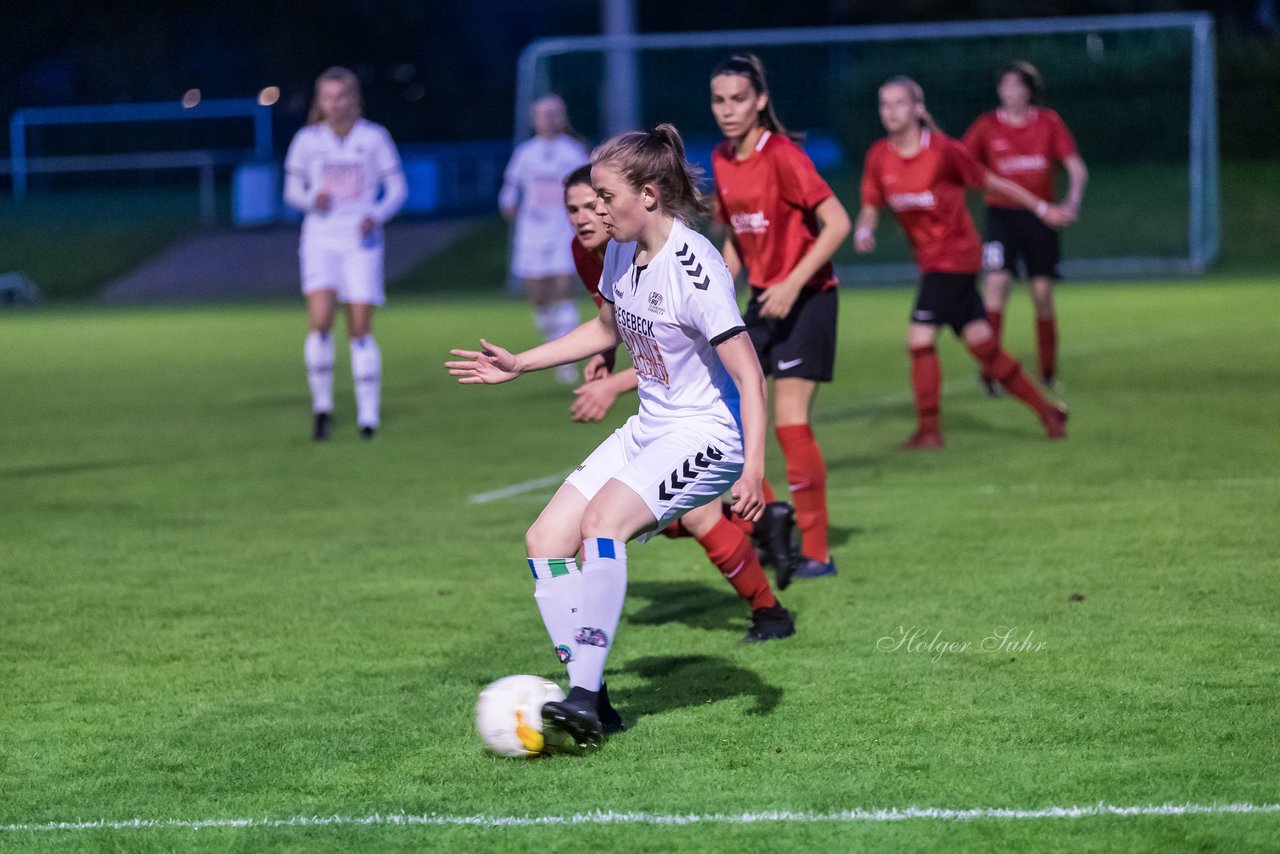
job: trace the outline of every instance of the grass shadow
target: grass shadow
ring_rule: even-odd
[[[752,697],[756,704],[745,713],[752,716],[771,714],[780,702],[784,689],[764,682],[758,674],[720,657],[697,655],[684,656],[651,656],[631,661],[622,669],[623,673],[640,677],[650,683],[628,691],[619,704],[623,716],[628,721],[680,708],[695,706],[739,696]]]
[[[716,589],[705,583],[686,581],[671,582],[638,581],[628,584],[628,598],[634,602],[644,599],[644,604],[626,618],[630,624],[657,625],[681,623],[691,628],[706,630],[740,631],[745,627],[746,607],[738,597],[726,589]]]

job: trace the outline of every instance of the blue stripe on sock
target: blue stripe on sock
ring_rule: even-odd
[[[601,558],[616,559],[616,555],[615,544],[613,540],[608,538],[600,538],[596,539],[598,556]]]
[[[538,577],[537,571],[535,563],[533,559],[529,558],[527,561],[532,574],[535,579],[539,578]]]

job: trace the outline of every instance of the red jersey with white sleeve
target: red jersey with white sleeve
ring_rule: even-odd
[[[601,307],[603,300],[599,293],[599,286],[604,264],[603,258],[584,246],[574,237],[571,242],[571,249],[576,270],[584,286],[594,301],[597,308]]]
[[[1077,152],[1075,140],[1059,115],[1052,109],[1032,107],[1028,112],[1025,123],[1019,126],[1010,122],[1005,110],[997,109],[979,116],[964,135],[964,143],[980,162],[993,172],[1022,186],[1041,199],[1051,201],[1055,198],[1054,183],[1054,166]],[[1018,209],[1018,205],[1002,195],[988,191],[984,202],[990,206]]]
[[[902,157],[886,138],[871,145],[866,157],[861,185],[862,204],[877,207],[888,205],[894,212],[905,233],[922,272],[976,273],[981,267],[981,241],[965,203],[965,189],[984,186],[986,170],[961,143],[941,133],[922,129],[919,150],[911,157]]]
[[[726,140],[713,151],[712,161],[716,190],[716,217],[733,229],[736,245],[752,286],[764,288],[783,282],[815,242],[820,229],[815,208],[834,194],[808,157],[789,137],[765,130],[749,157],[738,160],[732,141]],[[805,286],[823,291],[837,285],[832,265],[828,260]]]

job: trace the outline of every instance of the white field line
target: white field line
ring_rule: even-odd
[[[553,474],[470,496],[468,500],[470,504],[485,504],[522,495],[554,485],[562,482],[568,473]],[[880,408],[910,402],[913,398],[909,391],[905,393],[897,392],[864,401],[856,407],[842,410],[835,417],[842,418],[857,414],[874,411]],[[966,390],[977,385],[975,380],[957,381],[950,385],[946,391],[955,390]],[[816,419],[820,421],[834,420],[830,417]]]
[[[546,488],[560,483],[567,477],[568,471],[527,481],[487,492],[475,494],[469,497],[469,503],[474,504],[484,504],[520,495],[537,490]]]
[[[1280,804],[1228,803],[1118,806],[1101,802],[1092,806],[1049,807],[1026,810],[999,808],[954,809],[915,807],[880,809],[857,809],[818,813],[781,810],[743,813],[677,814],[601,811],[566,815],[530,816],[452,815],[391,813],[362,816],[297,816],[286,818],[236,818],[195,820],[173,819],[148,819],[72,821],[0,825],[0,832],[25,832],[152,829],[259,828],[387,825],[442,827],[462,826],[501,827],[606,825],[645,825],[668,826],[774,823],[875,823],[919,820],[944,821],[1073,819],[1107,816],[1127,817],[1250,814],[1280,814]]]

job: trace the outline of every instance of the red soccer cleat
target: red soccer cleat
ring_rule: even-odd
[[[917,430],[911,437],[899,445],[899,450],[918,450],[939,449],[944,446],[942,435],[938,432],[932,431]]]
[[[1061,440],[1067,438],[1066,425],[1068,418],[1068,411],[1060,405],[1053,405],[1042,417],[1048,440]]]

